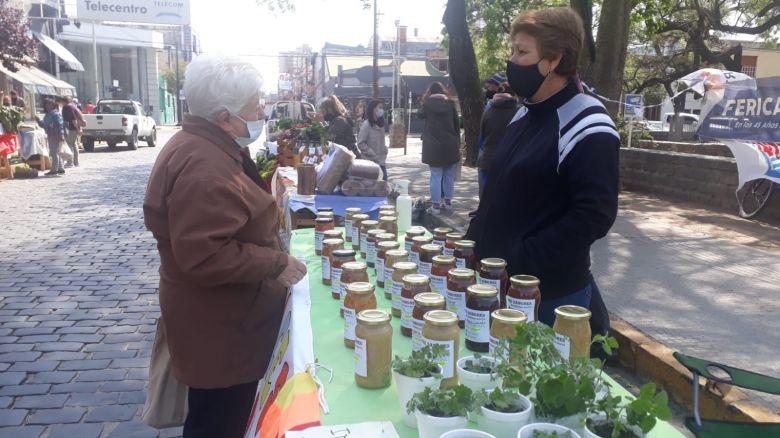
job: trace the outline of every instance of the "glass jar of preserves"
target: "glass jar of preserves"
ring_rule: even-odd
[[[462,268],[457,268],[448,271],[447,289],[445,295],[448,310],[454,313],[458,316],[458,324],[460,328],[465,328],[467,293],[468,288],[476,283],[476,273],[472,269]]]
[[[379,222],[379,227],[389,233],[397,237],[398,234],[397,217],[393,215],[391,216],[384,216],[380,217]]]
[[[360,230],[362,226],[362,222],[371,218],[366,214],[361,213],[353,215],[352,220],[351,236],[352,240],[351,239],[352,246],[356,251],[360,251]]]
[[[506,298],[506,307],[510,309],[520,310],[526,314],[529,322],[533,322],[538,320],[538,311],[541,300],[541,293],[539,288],[540,282],[538,278],[528,275],[515,275],[510,278],[510,284]]]
[[[446,242],[446,235],[455,231],[448,227],[438,227],[433,230],[433,244],[439,245],[443,248]]]
[[[315,214],[319,215],[323,213],[334,213],[334,209],[331,207],[319,207],[315,210],[317,210],[317,213]]]
[[[344,344],[349,348],[354,348],[355,333],[355,329],[357,322],[357,314],[363,310],[376,309],[377,303],[374,286],[366,282],[357,282],[346,285],[346,295],[344,303],[344,318],[345,322],[344,329]]]
[[[323,232],[323,240],[330,239],[344,239],[343,233],[341,230],[337,229],[332,229],[334,230],[328,230]]]
[[[395,205],[389,204],[384,204],[379,206],[379,217],[386,216],[397,216],[396,209]]]
[[[592,313],[587,309],[574,305],[564,305],[555,309],[556,318],[553,327],[555,334],[555,345],[564,359],[572,361],[577,358],[590,358],[590,347],[592,334],[589,321]]]
[[[376,256],[376,244],[378,240],[377,237],[378,236],[385,233],[385,231],[377,228],[368,230],[366,240],[366,254],[365,258],[368,266],[373,268],[375,266]]]
[[[424,236],[426,233],[426,229],[422,227],[417,226],[413,226],[406,231],[405,236],[404,249],[409,253],[411,258],[411,253],[413,242],[413,237]]]
[[[499,292],[499,299],[501,307],[505,307],[505,301],[509,280],[506,268],[507,265],[505,260],[498,258],[487,258],[480,261],[480,266],[478,283],[494,286]]]
[[[377,287],[385,288],[385,263],[387,259],[387,251],[397,250],[400,246],[399,242],[391,241],[379,241],[377,244],[377,250],[375,266],[376,266],[376,279]],[[385,290],[384,293],[387,299],[391,298],[391,290]]]
[[[366,220],[361,222],[360,232],[359,236],[360,246],[360,251],[361,257],[365,260],[367,259],[368,243],[367,244],[368,231],[378,229],[378,221],[372,220]]]
[[[429,277],[431,276],[431,274],[433,263],[433,258],[438,255],[441,255],[442,248],[440,245],[432,244],[427,244],[420,247],[419,256],[419,267],[418,269],[420,273]]]
[[[413,242],[412,245],[410,258],[413,263],[419,264],[420,260],[420,255],[421,247],[424,245],[432,244],[432,237],[428,236],[417,236],[412,239]]]
[[[401,334],[408,337],[412,337],[412,324],[414,305],[414,297],[419,294],[431,291],[428,277],[421,274],[410,274],[403,277],[403,286],[401,292],[401,324],[400,328]]]
[[[331,230],[335,229],[335,223],[333,217],[323,216],[318,216],[315,221],[315,251],[316,255],[321,255],[323,235],[324,231]]]
[[[343,264],[351,262],[355,262],[356,251],[349,249],[337,249],[332,251],[331,262],[331,288],[332,298],[340,301],[343,293],[341,279]]]
[[[460,240],[455,243],[454,257],[456,257],[456,264],[458,268],[476,269],[475,265],[476,263],[476,255],[475,251],[476,243],[470,240]]]
[[[443,251],[443,255],[454,256],[455,242],[459,241],[464,239],[464,234],[456,232],[446,234],[446,240]]]
[[[424,323],[423,317],[428,311],[437,310],[445,310],[446,305],[444,296],[434,292],[429,293],[420,293],[414,297],[414,308],[412,314],[412,351],[419,351],[424,345],[422,338],[422,330]]]
[[[432,265],[430,277],[431,281],[431,288],[433,292],[440,294],[443,296],[446,294],[447,286],[447,280],[449,271],[456,268],[455,262],[455,258],[451,256],[437,255],[432,258]]]
[[[332,285],[331,267],[332,255],[333,250],[343,249],[344,241],[340,238],[336,239],[323,239],[323,246],[321,258],[322,274],[322,281],[324,285]]]
[[[392,282],[392,298],[391,310],[394,317],[402,318],[402,292],[404,284],[403,279],[408,275],[417,273],[417,266],[414,262],[398,262],[393,265]]]
[[[344,317],[344,303],[346,296],[346,289],[349,284],[359,282],[369,282],[369,277],[367,271],[367,265],[362,262],[349,262],[342,265],[340,296],[340,315]]]
[[[352,207],[345,210],[345,228],[346,242],[352,242],[352,238],[353,220],[354,216],[363,213],[361,208]]]
[[[499,309],[492,312],[491,317],[489,355],[495,356],[497,346],[502,338],[513,338],[517,335],[516,326],[528,322],[528,319],[525,313],[519,310],[507,309]]]
[[[399,262],[408,262],[408,252],[401,249],[387,251],[385,255],[384,268],[384,292],[387,299],[393,300],[393,281],[394,265]]]
[[[442,378],[441,387],[446,388],[452,387],[457,385],[458,381],[456,365],[459,356],[460,336],[460,330],[458,327],[458,317],[454,313],[444,310],[434,310],[426,313],[423,318],[425,322],[423,327],[422,336],[426,345],[440,345],[444,347],[445,353],[439,357],[437,362],[442,368]]]
[[[468,296],[466,304],[466,320],[465,324],[466,338],[466,347],[470,350],[476,352],[489,352],[490,324],[490,316],[493,311],[499,309],[499,304],[498,291],[494,286],[485,284],[477,284],[470,286],[467,290]]]
[[[392,328],[390,323],[391,317],[388,313],[382,310],[365,310],[358,313],[354,344],[355,352],[355,382],[360,387],[370,389],[378,389],[387,387],[391,384],[392,340]]]

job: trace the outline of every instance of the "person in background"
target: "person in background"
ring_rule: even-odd
[[[83,109],[81,104],[78,100],[77,98],[72,98],[72,102],[76,107],[77,109],[83,113]]]
[[[381,167],[383,174],[383,178],[386,182],[388,178],[386,166],[386,158],[388,153],[388,149],[386,143],[384,126],[385,122],[384,106],[382,102],[378,100],[373,100],[367,105],[363,122],[360,128],[357,139],[357,145],[362,158],[369,160],[377,164]]]
[[[16,90],[12,90],[11,89],[10,94],[12,105],[20,108],[25,109],[26,104],[24,100],[18,94]]]
[[[450,209],[454,191],[455,174],[461,157],[460,146],[460,130],[458,113],[454,102],[449,96],[444,86],[439,82],[434,82],[429,87],[422,99],[422,105],[418,112],[418,117],[423,118],[426,122],[422,136],[422,162],[430,167],[430,181],[429,186],[432,204],[431,213],[438,214],[442,209]]]
[[[95,106],[92,100],[87,100],[87,102],[85,106],[84,107],[84,113],[89,114],[93,114],[95,110]]]
[[[497,148],[506,130],[509,123],[516,113],[518,108],[518,101],[513,91],[507,82],[503,82],[498,88],[496,93],[488,105],[483,114],[480,130],[480,137],[483,143],[483,148],[480,150],[477,163],[478,167],[479,191],[481,196],[487,181],[488,173]]]
[[[497,92],[498,93],[501,85],[506,82],[506,76],[504,72],[499,72],[495,74],[485,82],[485,102],[488,106]]]
[[[10,96],[3,96],[2,99],[2,106],[13,106],[12,103]]]
[[[477,258],[499,257],[507,260],[509,275],[526,274],[538,277],[541,282],[540,321],[551,326],[555,320],[555,309],[562,305],[577,305],[592,310],[591,326],[594,334],[605,334],[609,327],[609,317],[598,287],[590,271],[590,248],[595,241],[605,236],[615,221],[618,206],[619,136],[613,121],[600,101],[582,92],[577,77],[577,66],[584,39],[583,23],[578,14],[570,8],[550,8],[523,12],[511,25],[511,58],[507,63],[507,78],[512,89],[524,99],[524,106],[513,118],[497,148],[476,217],[471,222],[466,238],[477,241]]]
[[[348,110],[334,94],[326,98],[320,103],[319,110],[323,118],[328,124],[327,135],[329,140],[335,143],[346,147],[355,154],[358,159],[361,155],[357,147],[354,131],[354,123],[349,116]]]
[[[177,380],[188,387],[188,412],[183,429],[183,438],[242,438],[250,415],[259,381],[266,373],[280,328],[289,289],[306,275],[306,265],[283,250],[279,235],[280,228],[277,202],[265,187],[247,147],[262,135],[265,115],[260,96],[263,81],[257,68],[238,58],[201,54],[187,66],[185,89],[190,112],[184,116],[182,130],[174,135],[160,152],[150,175],[143,206],[145,224],[156,240],[160,259],[159,299],[162,316],[158,323],[166,333],[173,374]]]
[[[60,98],[62,106],[62,115],[66,131],[66,141],[73,152],[73,161],[66,163],[66,167],[79,166],[79,149],[78,138],[83,127],[87,124],[82,114],[70,96]]]
[[[38,119],[38,124],[43,128],[47,135],[48,146],[53,169],[46,173],[47,176],[65,174],[63,163],[59,156],[60,144],[65,141],[65,131],[63,119],[57,104],[53,99],[47,98],[43,104],[45,115],[42,121]]]

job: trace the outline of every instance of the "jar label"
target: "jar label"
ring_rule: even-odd
[[[401,297],[401,305],[402,314],[401,325],[402,327],[411,329],[412,327],[413,312],[415,305],[414,300],[409,298]]]
[[[392,297],[392,308],[399,310],[402,308],[401,301],[401,292],[403,283],[401,281],[395,282],[397,281],[392,281],[391,285]]]
[[[422,332],[425,321],[412,318],[412,351],[417,351],[423,348],[425,344],[422,336]]]
[[[466,318],[466,312],[465,308],[466,304],[466,294],[461,292],[454,291],[447,289],[446,294],[446,298],[447,310],[457,314],[459,321],[464,321]]]
[[[428,262],[420,262],[419,265],[419,273],[425,275],[425,276],[430,277],[432,269],[432,263]]]
[[[345,237],[347,237],[351,239],[352,235],[352,224],[354,222],[350,219],[345,219]]]
[[[502,290],[501,285],[501,281],[492,279],[484,278],[480,275],[478,283],[481,284],[494,286],[498,291],[499,292],[499,296],[501,296]]]
[[[345,303],[346,292],[346,288],[345,284],[341,283],[340,284],[339,290],[340,296],[340,309],[345,312],[344,301]]]
[[[381,258],[377,257],[375,262],[376,272],[376,280],[384,282],[385,280],[385,260]]]
[[[451,340],[447,341],[435,341],[427,338],[423,338],[425,345],[429,345],[433,346],[438,345],[442,345],[445,349],[445,353],[435,359],[435,362],[442,367],[442,377],[445,379],[453,377],[455,373],[454,341]]]
[[[466,259],[464,258],[456,258],[456,267],[461,269],[466,268]]]
[[[362,377],[368,377],[367,368],[367,351],[366,340],[355,336],[355,349],[355,374],[356,374]]]
[[[355,338],[356,317],[356,313],[354,309],[350,308],[344,308],[344,318],[345,322],[344,329],[344,338],[347,340],[354,340]]]
[[[439,294],[444,295],[446,289],[447,277],[443,276],[439,276],[431,275],[430,278],[430,284],[432,292],[434,292]]]
[[[355,243],[359,245],[359,239],[360,237],[359,228],[353,225],[350,232],[353,244],[354,243]]]
[[[443,250],[443,255],[448,256],[453,256],[454,254],[454,248],[446,248],[446,246]]]
[[[405,245],[404,245],[406,252],[410,255],[408,258],[409,261],[411,261],[411,249],[413,245],[413,242],[409,241],[405,241]]]
[[[555,332],[555,336],[554,343],[555,347],[561,354],[564,359],[568,361],[570,357],[571,345],[571,341],[569,337]]]
[[[489,339],[489,355],[491,356],[495,356],[495,352],[497,348],[499,343],[499,339],[491,335]]]
[[[315,250],[317,251],[321,251],[322,247],[323,233],[322,231],[315,231]]]
[[[367,243],[367,234],[365,233],[361,233],[360,236],[360,247],[363,252],[365,252],[367,249],[368,248]]]
[[[375,263],[376,259],[376,243],[374,242],[368,242],[367,245],[367,259],[368,263]]]
[[[383,279],[385,284],[385,288],[386,290],[390,290],[392,293],[392,286],[393,282],[392,277],[394,270],[392,266],[384,266],[384,261],[383,263],[384,275]]]
[[[531,322],[535,321],[534,315],[535,311],[535,307],[536,301],[532,299],[522,299],[514,298],[508,295],[507,296],[507,306],[509,309],[518,310],[524,312],[528,318],[527,322]]]
[[[327,280],[331,279],[330,257],[322,256],[322,277]]]
[[[446,240],[439,240],[433,239],[432,242],[432,244],[438,245],[442,247],[444,247],[446,242]]]
[[[486,311],[482,311],[466,308],[465,335],[466,339],[474,342],[485,343],[489,343],[489,316],[490,312]]]

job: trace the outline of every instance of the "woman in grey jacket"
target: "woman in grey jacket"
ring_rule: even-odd
[[[387,182],[387,172],[385,164],[388,151],[385,140],[384,121],[384,107],[382,102],[378,100],[372,100],[368,105],[365,114],[365,119],[360,128],[357,140],[357,145],[363,158],[371,161],[379,165],[383,172],[383,179]]]

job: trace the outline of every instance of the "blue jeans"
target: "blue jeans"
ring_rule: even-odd
[[[455,173],[457,164],[446,167],[438,167],[430,166],[430,183],[429,187],[432,201],[433,204],[440,204],[442,200],[442,190],[444,199],[451,200],[454,194],[454,185]]]
[[[565,305],[575,305],[589,309],[590,309],[593,287],[592,289],[593,283],[589,283],[584,289],[557,299],[542,301],[539,308],[539,321],[552,327],[555,321],[555,314],[554,312],[557,307]]]

